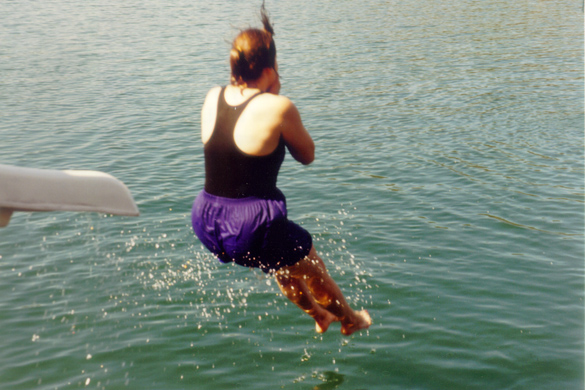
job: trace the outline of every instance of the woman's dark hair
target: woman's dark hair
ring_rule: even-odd
[[[262,29],[251,28],[243,31],[234,39],[230,53],[231,79],[232,84],[237,85],[246,85],[248,82],[256,80],[261,76],[263,70],[267,68],[274,68],[276,60],[276,47],[273,39],[274,31],[271,25],[263,4],[261,8],[261,18],[264,28]]]

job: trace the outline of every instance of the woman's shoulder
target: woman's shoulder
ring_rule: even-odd
[[[210,89],[207,94],[204,101],[203,105],[203,109],[204,111],[209,110],[213,110],[217,105],[219,96],[221,91],[222,91],[223,87],[219,86]]]
[[[296,109],[294,103],[287,97],[282,95],[278,95],[266,92],[259,95],[253,99],[255,104],[254,105],[264,110],[273,112],[274,113],[281,113],[283,114],[292,109],[292,110]]]
[[[201,137],[204,144],[211,136],[215,123],[217,114],[217,110],[216,110],[220,93],[223,88],[219,86],[210,89],[206,96],[205,100],[202,107],[201,116]]]
[[[224,87],[220,86],[215,86],[209,90],[206,96],[205,100],[213,100],[214,98],[216,101],[221,91]]]

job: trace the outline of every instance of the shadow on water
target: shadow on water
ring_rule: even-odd
[[[325,371],[318,374],[317,378],[323,381],[323,383],[315,386],[311,389],[316,390],[331,390],[339,388],[343,384],[344,380],[344,375],[331,371]]]

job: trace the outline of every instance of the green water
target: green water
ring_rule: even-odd
[[[286,158],[278,184],[287,196],[290,217],[310,231],[331,272],[354,307],[369,309],[374,322],[370,329],[345,339],[335,324],[325,335],[316,335],[312,321],[280,295],[276,284],[259,272],[217,263],[201,246],[190,229],[190,206],[203,181],[202,151],[198,139],[199,111],[207,89],[229,82],[227,56],[230,41],[239,28],[257,24],[258,5],[245,1],[31,1],[13,0],[0,3],[0,163],[39,168],[100,170],[114,175],[129,185],[142,214],[137,218],[71,213],[17,213],[0,235],[0,389],[352,389],[583,389],[584,364],[584,223],[583,8],[581,2],[564,0],[380,1],[267,2],[274,23],[283,92],[296,103],[317,145],[317,160],[307,168]]]

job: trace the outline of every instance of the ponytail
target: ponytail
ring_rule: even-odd
[[[264,30],[270,34],[271,36],[275,35],[274,31],[267,14],[264,1],[261,7],[261,20],[264,27]]]

